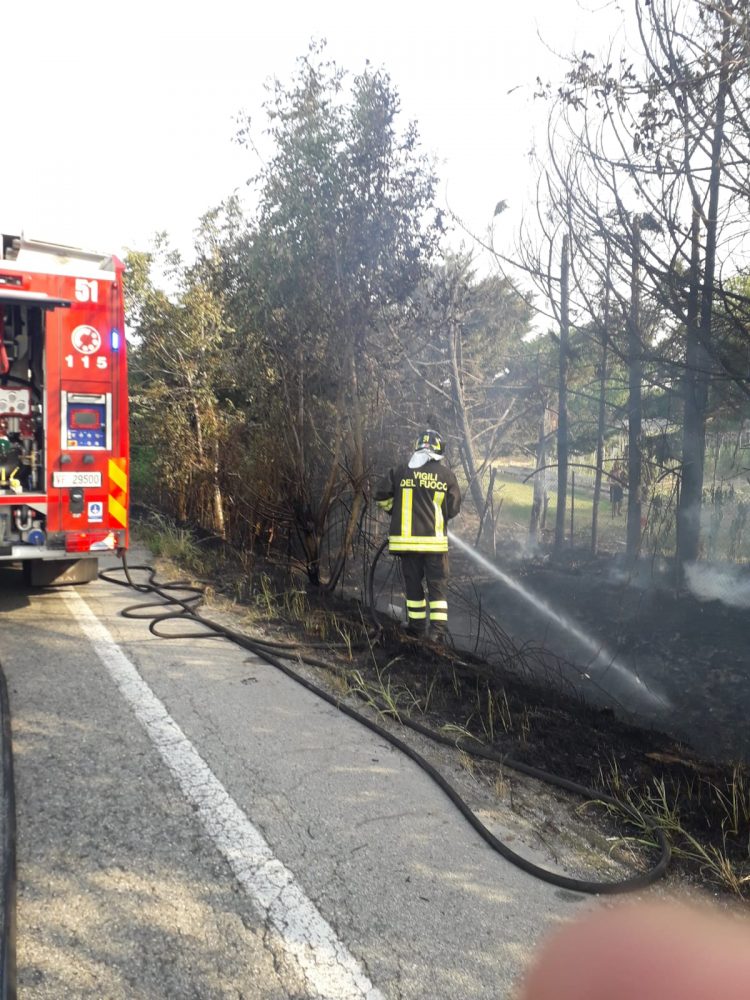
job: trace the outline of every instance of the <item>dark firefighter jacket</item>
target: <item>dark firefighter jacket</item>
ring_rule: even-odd
[[[374,498],[378,505],[391,514],[389,549],[392,553],[408,552],[435,553],[448,551],[447,522],[458,514],[461,502],[461,495],[455,475],[439,461],[431,460],[418,469],[411,469],[405,464],[390,470],[375,491]]]

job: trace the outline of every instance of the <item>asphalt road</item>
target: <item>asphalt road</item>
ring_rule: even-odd
[[[168,642],[151,637],[145,624],[120,617],[121,608],[141,598],[103,580],[78,588],[29,592],[13,570],[0,572],[0,606],[3,618],[1,658],[8,680],[13,718],[19,838],[18,963],[20,1000],[187,998],[471,1000],[508,998],[536,943],[551,926],[597,903],[536,881],[505,862],[485,845],[424,773],[392,747],[256,658],[222,640]]]

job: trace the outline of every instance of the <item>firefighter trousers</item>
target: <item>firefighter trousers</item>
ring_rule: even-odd
[[[428,619],[432,631],[437,634],[445,633],[447,629],[448,612],[447,593],[448,571],[448,553],[400,553],[401,566],[404,583],[409,631],[416,635],[426,633]],[[427,588],[427,599],[425,595],[425,581]]]

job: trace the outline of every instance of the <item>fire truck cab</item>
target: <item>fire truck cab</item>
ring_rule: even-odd
[[[98,553],[128,547],[128,431],[126,347],[124,332],[123,263],[115,257],[9,235],[0,235],[0,562],[22,562],[31,585],[85,582],[96,577]]]

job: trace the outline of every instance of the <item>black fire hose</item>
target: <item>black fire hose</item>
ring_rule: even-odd
[[[102,571],[100,577],[109,582],[158,596],[163,603],[149,602],[128,606],[121,612],[124,617],[148,620],[150,632],[159,638],[194,639],[224,637],[260,657],[315,695],[386,740],[410,758],[432,778],[489,846],[504,858],[531,875],[561,888],[588,894],[612,894],[641,890],[663,876],[671,859],[671,849],[663,831],[648,817],[641,816],[631,807],[611,797],[544,771],[514,761],[486,749],[450,739],[406,718],[398,721],[436,741],[500,763],[555,786],[624,811],[637,823],[652,832],[657,841],[660,853],[658,860],[648,871],[616,882],[601,882],[568,877],[538,866],[512,850],[486,827],[457,792],[432,764],[400,738],[313,683],[284,663],[279,657],[291,658],[312,666],[329,668],[327,664],[301,655],[293,645],[254,639],[204,617],[196,608],[203,598],[202,588],[182,582],[156,583],[154,569],[149,566],[128,567],[124,551],[121,555],[125,580],[111,575],[118,570]],[[159,629],[160,624],[172,619],[185,619],[199,624],[205,631],[199,632],[165,633]],[[135,583],[130,573],[135,571],[143,571],[149,574],[147,583]],[[177,591],[191,595],[182,599],[169,591]],[[179,610],[159,610],[176,606]]]

